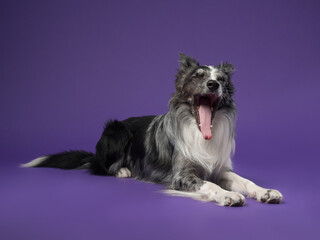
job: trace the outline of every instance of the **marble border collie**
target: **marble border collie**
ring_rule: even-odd
[[[107,122],[101,137],[96,146],[96,154],[83,151],[70,151],[41,157],[21,166],[26,167],[49,167],[65,169],[88,169],[92,174],[122,177],[131,177],[142,180],[165,185],[168,187],[167,193],[180,196],[186,196],[204,201],[212,201],[224,206],[240,206],[244,204],[246,196],[265,203],[280,203],[283,197],[279,191],[263,188],[233,172],[231,159],[235,146],[235,126],[236,110],[233,98],[234,88],[231,79],[234,69],[233,65],[224,62],[216,66],[199,65],[196,60],[180,53],[180,67],[176,76],[176,91],[169,103],[169,112],[163,115],[157,116],[134,117],[121,121],[111,121]]]

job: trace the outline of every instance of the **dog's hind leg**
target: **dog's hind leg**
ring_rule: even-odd
[[[240,176],[231,171],[227,171],[222,174],[222,176],[219,185],[224,188],[231,191],[235,191],[243,194],[251,198],[253,198],[261,202],[266,203],[279,203],[281,202],[283,198],[282,194],[278,191],[273,189],[266,189],[261,187],[257,185],[251,181]]]
[[[130,178],[131,176],[131,171],[127,168],[120,168],[118,172],[117,172],[115,176],[121,178]]]
[[[90,164],[90,169],[92,174],[101,175],[108,175],[115,176],[117,175],[122,177],[126,176],[127,177],[132,176],[128,168],[128,171],[124,170],[126,163],[126,159],[130,146],[132,135],[128,128],[122,123],[118,121],[109,121],[106,125],[101,137],[96,146],[96,157]]]

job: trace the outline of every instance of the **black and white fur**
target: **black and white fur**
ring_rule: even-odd
[[[236,110],[233,98],[234,89],[231,79],[234,69],[233,65],[224,62],[216,66],[199,65],[196,60],[180,53],[180,67],[176,76],[176,91],[169,103],[169,112],[159,116],[134,117],[121,121],[116,120],[107,122],[101,137],[96,146],[96,154],[83,151],[70,151],[41,157],[21,166],[26,167],[51,167],[65,169],[88,169],[92,174],[101,175],[109,175],[119,177],[131,177],[142,180],[166,185],[168,188],[167,193],[180,196],[186,196],[205,201],[213,201],[225,206],[242,206],[246,200],[243,195],[267,203],[280,203],[283,197],[279,191],[260,187],[251,181],[241,177],[233,172],[231,158],[235,148],[235,128]],[[212,137],[204,138],[199,126],[200,122],[196,96],[209,96],[214,96],[216,106],[211,106],[212,116]]]

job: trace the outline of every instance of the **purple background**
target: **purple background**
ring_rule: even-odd
[[[9,1],[0,2],[1,45],[0,52],[1,159],[0,178],[0,239],[205,239],[319,239],[319,181],[319,85],[320,2],[315,0],[300,1],[130,1]],[[235,171],[263,186],[279,189],[285,197],[285,203],[278,205],[267,205],[248,200],[243,208],[225,208],[184,198],[169,197],[158,192],[164,187],[130,179],[90,176],[84,171],[64,171],[53,169],[19,169],[18,165],[41,155],[71,149],[93,150],[102,130],[103,123],[110,118],[123,119],[127,117],[163,113],[167,111],[167,103],[174,90],[174,75],[178,65],[178,51],[194,57],[204,64],[214,64],[228,60],[236,66],[237,71],[234,77],[238,110],[237,133],[237,150],[234,159]]]

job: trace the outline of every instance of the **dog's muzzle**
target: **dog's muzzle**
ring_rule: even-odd
[[[217,81],[213,80],[209,80],[207,83],[207,86],[211,92],[213,92],[218,89],[220,85]]]

